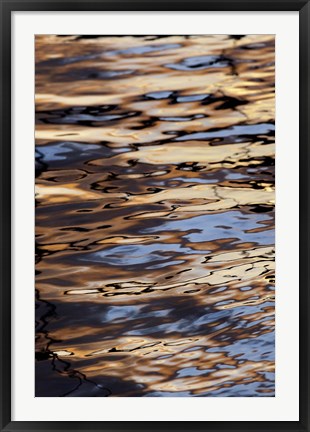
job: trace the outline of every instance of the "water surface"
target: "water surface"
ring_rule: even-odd
[[[275,393],[274,331],[274,37],[269,35],[143,36],[108,37],[40,35],[36,40],[36,396],[109,397],[118,396],[161,397],[241,397],[271,397]]]

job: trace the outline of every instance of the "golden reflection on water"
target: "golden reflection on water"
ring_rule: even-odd
[[[274,396],[274,151],[274,37],[268,35],[142,36],[104,37],[40,35],[36,39],[36,396],[160,396]]]

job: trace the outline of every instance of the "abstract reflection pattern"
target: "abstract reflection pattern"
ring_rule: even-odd
[[[274,301],[274,164],[275,158],[274,37],[268,35],[130,36],[68,35],[38,35],[35,40],[36,60],[36,397],[49,397],[268,397],[275,396]]]

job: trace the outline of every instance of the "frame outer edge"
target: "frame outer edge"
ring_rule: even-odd
[[[0,0],[4,3],[9,4],[11,10],[22,11],[86,11],[90,10],[107,11],[113,11],[117,10],[128,11],[148,11],[151,9],[154,11],[174,11],[177,9],[181,11],[261,11],[299,11],[307,4],[308,0],[195,0],[191,2],[184,0],[158,0],[152,3],[145,0],[88,0],[90,1],[81,0]]]
[[[300,146],[299,163],[300,169],[299,182],[300,186],[299,197],[300,224],[299,231],[300,250],[299,265],[300,274],[299,321],[300,334],[299,341],[300,363],[300,420],[303,430],[310,431],[309,414],[309,393],[310,389],[309,370],[310,366],[309,361],[309,313],[310,309],[309,282],[309,271],[310,267],[309,258],[309,172],[310,168],[309,149],[309,131],[310,117],[309,108],[310,94],[309,89],[310,55],[309,56],[310,42],[310,7],[309,2],[300,10],[299,33],[299,83],[300,89],[299,93],[300,97],[299,106],[299,127],[300,133],[299,138]]]
[[[92,422],[88,422],[89,429],[80,423],[74,426],[74,422],[67,422],[66,430],[63,422],[57,422],[52,426],[45,422],[37,422],[37,426],[30,422],[11,421],[11,10],[63,10],[69,5],[71,10],[90,10],[85,1],[78,0],[74,3],[70,1],[65,2],[40,0],[34,1],[22,0],[17,2],[0,0],[1,32],[1,83],[0,90],[2,95],[0,123],[1,137],[0,153],[1,173],[0,196],[0,220],[1,224],[0,237],[1,244],[0,253],[0,261],[1,287],[0,292],[1,316],[1,344],[0,348],[1,368],[0,377],[1,383],[0,394],[1,406],[0,415],[1,419],[0,424],[2,431],[51,430],[63,431],[68,430],[103,430],[103,426],[95,425],[91,426]],[[309,391],[310,387],[309,372],[309,324],[308,313],[310,309],[309,294],[309,231],[308,227],[309,187],[309,176],[310,164],[308,147],[309,143],[309,126],[310,122],[309,107],[309,73],[310,69],[309,42],[310,9],[308,0],[304,1],[272,1],[268,4],[260,1],[224,1],[218,0],[219,7],[215,8],[215,1],[210,9],[205,5],[201,4],[200,10],[223,10],[227,4],[232,5],[226,10],[243,10],[234,8],[233,4],[243,5],[247,4],[246,10],[300,10],[300,90],[300,122],[300,200],[300,294],[300,329],[300,376],[304,377],[300,381],[300,421],[280,426],[275,423],[273,428],[262,424],[263,428],[249,428],[248,430],[281,430],[310,431],[309,414]],[[96,1],[88,2],[97,10],[115,10],[110,2]],[[126,5],[123,10],[139,10],[143,8],[130,7],[131,4],[141,4],[141,2],[120,1],[116,0],[114,4],[119,7]],[[201,425],[200,430],[229,430],[220,425],[208,427]],[[110,428],[108,424],[106,430],[121,430],[129,432],[133,425],[128,428],[114,425]],[[157,429],[152,421],[149,431]],[[259,2],[262,8],[254,8]],[[182,430],[172,426],[170,430]],[[153,10],[162,10],[157,6]],[[237,430],[234,425],[230,430]],[[136,430],[142,430],[141,425]],[[194,10],[191,6],[188,10]],[[183,430],[189,430],[185,426]],[[242,427],[238,430],[246,430]]]
[[[0,157],[1,169],[0,202],[1,240],[0,257],[0,266],[1,282],[0,293],[1,315],[1,345],[0,349],[1,361],[1,387],[0,391],[1,409],[1,429],[8,425],[11,419],[11,13],[10,6],[2,0],[0,4],[1,22],[1,116],[0,128],[1,132]]]

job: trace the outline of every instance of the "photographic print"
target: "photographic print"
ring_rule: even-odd
[[[275,40],[274,35],[75,35],[41,35],[35,36],[35,110],[35,166],[36,304],[35,397],[275,397],[275,392],[275,279],[275,188]]]

